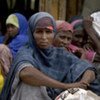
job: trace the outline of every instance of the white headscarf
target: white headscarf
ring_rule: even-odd
[[[97,12],[96,12],[92,14],[91,13],[91,17],[93,17],[93,19],[94,19],[92,23],[93,27],[97,33],[99,37],[100,35],[100,11],[99,11]]]

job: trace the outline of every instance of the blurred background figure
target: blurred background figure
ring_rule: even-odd
[[[18,13],[14,13],[10,15],[9,15],[6,21],[7,33],[6,31],[5,37],[3,43],[7,45],[10,49],[13,56],[13,58],[16,54],[19,48],[26,44],[28,41],[28,37],[26,33],[28,28],[28,24],[27,20],[22,14]]]

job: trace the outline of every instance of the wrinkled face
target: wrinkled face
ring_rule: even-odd
[[[82,30],[76,30],[78,31],[74,31],[73,35],[72,44],[73,44],[79,47],[82,47],[84,39],[84,31]]]
[[[36,28],[34,33],[33,34],[35,41],[38,47],[42,49],[45,49],[51,46],[53,41],[54,35],[53,31],[49,29],[45,28]]]
[[[8,33],[10,37],[14,37],[18,32],[18,28],[15,26],[11,24],[8,24],[7,27],[7,35]]]
[[[72,39],[72,33],[69,31],[62,31],[58,32],[54,39],[54,45],[58,47],[66,47],[71,43]]]

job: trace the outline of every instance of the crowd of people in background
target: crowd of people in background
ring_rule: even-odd
[[[73,17],[67,21],[63,20],[55,20],[53,16],[46,12],[40,12],[33,14],[28,21],[26,17],[21,13],[12,13],[5,19],[6,30],[5,35],[0,31],[0,100],[53,100],[61,93],[65,90],[72,88],[80,88],[91,91],[100,97],[100,11],[98,11],[86,17],[78,16]],[[2,26],[0,23],[0,30],[2,31]]]

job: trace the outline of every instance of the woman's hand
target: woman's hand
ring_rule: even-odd
[[[87,89],[87,87],[89,84],[85,82],[81,81],[79,82],[71,83],[69,84],[69,88],[80,88]],[[66,85],[67,87],[68,90],[68,84]]]

